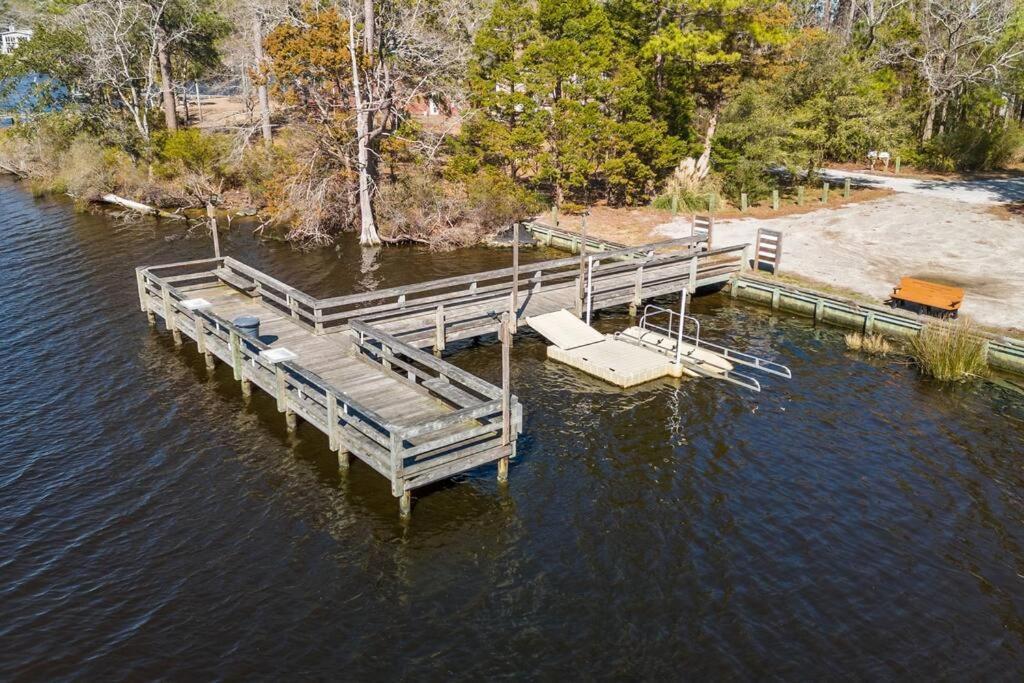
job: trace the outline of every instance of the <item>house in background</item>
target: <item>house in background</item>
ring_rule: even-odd
[[[19,46],[21,42],[29,40],[32,36],[32,30],[16,28],[14,25],[10,25],[6,31],[0,31],[0,54],[10,54]]]

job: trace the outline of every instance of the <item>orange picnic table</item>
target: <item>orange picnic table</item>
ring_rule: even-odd
[[[964,296],[964,289],[958,287],[948,286],[908,277],[903,277],[893,291],[891,299],[895,303],[910,303],[934,310],[943,316],[956,317]]]

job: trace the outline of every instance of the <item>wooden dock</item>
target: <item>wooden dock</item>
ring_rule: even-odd
[[[504,332],[507,341],[521,318],[566,309],[582,314],[587,287],[591,293],[592,310],[627,304],[634,310],[646,298],[725,282],[749,261],[749,245],[701,252],[699,240],[685,239],[608,251],[585,258],[574,257],[320,300],[230,257],[136,268],[140,306],[153,324],[160,317],[179,345],[185,336],[193,340],[211,368],[217,359],[229,365],[246,394],[255,386],[274,397],[291,430],[299,417],[326,434],[344,469],[354,455],[388,479],[404,516],[411,512],[411,490],[496,461],[499,480],[505,480],[523,422],[522,406],[507,388],[507,343],[504,347],[505,387],[496,387],[437,357],[451,341]],[[232,321],[243,315],[257,316],[261,322],[259,338],[248,337]]]

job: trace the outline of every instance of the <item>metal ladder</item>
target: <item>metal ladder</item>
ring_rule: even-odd
[[[701,376],[725,381],[758,392],[761,388],[760,382],[754,377],[734,370],[724,371],[719,368],[709,369],[705,361],[692,355],[701,347],[723,358],[729,362],[788,379],[792,377],[790,369],[784,365],[727,347],[700,339],[700,320],[685,314],[685,304],[681,302],[680,312],[654,305],[646,305],[639,325],[642,330],[656,333],[660,339],[674,340],[674,348],[667,348],[656,341],[646,340],[642,336],[634,338],[617,333],[615,337],[666,353],[674,351],[676,363],[685,365],[688,369]],[[667,324],[661,325],[651,320],[659,316],[668,316]],[[685,333],[685,324],[691,322],[696,331],[693,335]],[[694,346],[690,351],[684,351],[682,347],[683,340]]]

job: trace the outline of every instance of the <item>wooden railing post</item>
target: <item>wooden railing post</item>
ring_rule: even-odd
[[[138,295],[139,296],[140,310],[143,312],[148,312],[148,307],[146,303],[146,298],[145,277],[142,269],[137,267],[136,271]]]
[[[645,266],[641,265],[636,268],[635,273],[633,299],[629,306],[629,313],[630,317],[636,317],[638,309],[642,302],[643,276]]]
[[[399,497],[400,516],[407,519],[411,514],[411,493],[405,489],[404,474],[404,464],[401,449],[403,440],[399,433],[391,432],[389,436],[389,447],[391,462],[393,495]]]
[[[170,331],[174,329],[174,321],[172,316],[172,312],[170,300],[170,296],[168,290],[165,286],[161,285],[161,293],[165,323],[165,329]]]
[[[510,296],[508,316],[509,314],[509,323],[510,333],[515,333],[517,326],[517,315],[514,296]]]
[[[329,448],[333,451],[338,450],[338,437],[337,432],[338,426],[337,405],[337,401],[336,397],[332,391],[328,390],[326,394],[327,423],[329,443]]]
[[[161,286],[164,313],[165,317],[165,327],[172,332],[172,334],[175,346],[181,346],[182,342],[181,332],[178,327],[176,316],[177,314],[176,309],[170,297],[169,291],[167,287]]]
[[[287,407],[287,387],[284,369],[279,363],[275,365],[275,374],[276,394],[277,408],[279,412],[284,412]]]
[[[242,356],[239,337],[237,333],[233,330],[229,330],[229,343],[231,355],[233,371],[233,376],[236,381],[242,380]]]
[[[445,314],[443,304],[439,304],[436,309],[435,322],[435,338],[433,351],[435,356],[440,356],[444,350],[446,341],[445,322]]]
[[[214,369],[214,358],[207,346],[205,321],[198,313],[194,313],[194,321],[196,336],[197,350],[204,355],[205,366],[209,369]]]

